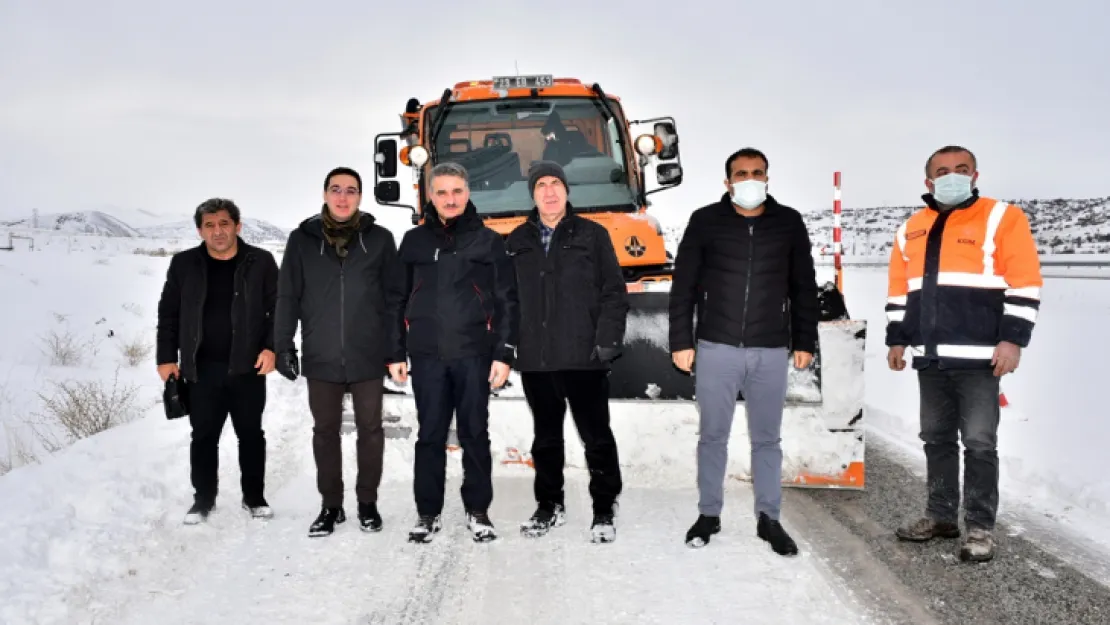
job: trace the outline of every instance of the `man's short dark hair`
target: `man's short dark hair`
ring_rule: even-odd
[[[745,147],[735,152],[728,157],[725,164],[726,172],[726,179],[731,177],[732,173],[731,168],[732,162],[738,158],[758,158],[762,160],[764,164],[764,170],[769,169],[769,165],[768,160],[764,153],[755,148]]]
[[[347,175],[355,178],[357,182],[359,192],[362,193],[362,179],[358,172],[353,169],[346,167],[337,167],[328,173],[324,183],[324,189],[327,190],[331,183],[331,179],[335,176],[340,175]]]
[[[925,169],[926,177],[929,177],[931,174],[930,170],[932,161],[934,157],[940,154],[966,153],[971,157],[973,170],[977,169],[977,160],[974,154],[969,149],[956,145],[948,145],[937,150],[926,160]]]
[[[240,210],[234,202],[228,199],[220,198],[211,198],[200,204],[195,211],[194,219],[197,229],[202,226],[204,214],[210,215],[218,213],[226,210],[230,217],[235,224],[240,224]]]

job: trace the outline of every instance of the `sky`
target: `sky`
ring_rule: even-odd
[[[401,3],[323,1],[157,3],[137,0],[1,0],[0,14],[0,219],[78,210],[147,211],[171,221],[188,219],[198,203],[211,196],[232,197],[247,215],[289,228],[320,209],[324,174],[337,164],[362,172],[367,189],[362,207],[387,222],[408,219],[405,210],[376,205],[371,194],[374,134],[396,131],[407,98],[433,99],[455,82],[516,73],[578,77],[620,97],[631,118],[676,117],[685,176],[682,186],[654,195],[652,211],[666,223],[682,223],[691,210],[717,200],[724,191],[724,159],[739,147],[756,146],[769,154],[770,191],[780,202],[804,210],[831,210],[833,171],[842,171],[845,207],[915,204],[924,190],[924,160],[943,144],[964,144],[978,155],[981,193],[1007,199],[1110,196],[1110,42],[1101,30],[1110,20],[1110,3],[1103,0],[967,0],[962,3],[915,3],[869,0],[769,2],[626,3],[568,0],[527,9],[524,3],[431,0],[404,10]]]

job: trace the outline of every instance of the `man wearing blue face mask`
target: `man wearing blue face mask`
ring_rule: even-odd
[[[686,543],[692,547],[703,547],[720,528],[729,439],[739,391],[743,394],[751,443],[751,461],[758,535],[780,555],[797,554],[797,546],[780,524],[782,454],[780,435],[790,362],[799,370],[809,366],[816,349],[819,308],[813,257],[807,228],[799,212],[778,202],[767,193],[767,157],[757,149],[744,148],[729,156],[725,163],[727,192],[719,200],[693,212],[678,248],[671,291],[669,341],[675,366],[690,373],[696,354],[698,362],[695,390],[700,415],[699,442],[697,448],[699,517],[686,534]],[[697,337],[693,330],[696,307]]]
[[[925,165],[927,193],[923,197],[926,206],[914,213],[896,232],[890,257],[886,339],[889,367],[897,372],[905,369],[905,349],[910,348],[920,388],[920,434],[926,458],[928,498],[924,515],[896,531],[899,539],[918,542],[960,536],[957,516],[960,503],[960,439],[964,447],[964,501],[967,536],[959,551],[962,560],[985,561],[994,557],[993,531],[998,503],[997,432],[1000,418],[999,379],[1017,368],[1022,347],[1028,346],[1038,313],[1042,281],[1037,247],[1025,214],[1016,206],[980,196],[975,186],[978,176],[976,158],[967,148],[947,145],[930,156]]]

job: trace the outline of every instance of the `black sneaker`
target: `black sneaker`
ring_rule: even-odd
[[[185,516],[183,522],[187,525],[194,525],[206,521],[211,511],[214,507],[214,503],[203,501],[196,501],[189,510]]]
[[[757,525],[757,533],[758,537],[769,543],[774,551],[780,555],[794,555],[798,553],[798,549],[794,541],[787,533],[778,520],[771,520],[766,514],[761,512],[759,518]]]
[[[566,514],[565,507],[561,504],[555,504],[551,506],[540,505],[528,521],[521,524],[521,532],[524,536],[531,537],[537,537],[545,535],[552,527],[556,527],[564,525],[566,520]]]
[[[418,519],[416,524],[409,534],[409,542],[420,543],[428,543],[432,541],[435,534],[439,532],[441,528],[441,521],[439,515],[421,515]]]
[[[486,512],[482,511],[467,511],[467,526],[475,542],[489,542],[495,540],[497,536],[495,529]]]
[[[616,532],[613,512],[595,513],[591,527],[591,542],[596,543],[610,543],[615,541]]]
[[[325,506],[310,527],[309,534],[310,537],[320,537],[329,535],[333,533],[336,524],[346,522],[345,513],[343,507],[333,508],[326,508]]]
[[[720,516],[713,516],[699,515],[699,517],[688,531],[685,540],[687,546],[695,548],[703,547],[709,543],[711,535],[721,532]]]
[[[243,501],[243,508],[251,513],[252,518],[259,519],[269,519],[273,517],[273,512],[264,498],[258,498],[257,500]]]
[[[364,503],[360,502],[358,508],[358,514],[361,530],[368,532],[377,532],[381,531],[383,525],[381,515],[377,512],[376,504],[372,502]]]

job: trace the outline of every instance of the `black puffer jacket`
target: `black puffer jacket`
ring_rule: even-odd
[[[567,214],[554,231],[546,254],[542,243],[538,210],[534,208],[528,220],[513,230],[506,240],[515,265],[520,299],[521,333],[516,369],[520,371],[547,371],[573,369],[605,369],[607,364],[598,359],[595,347],[619,349],[623,341],[629,304],[626,285],[607,229],[595,222],[575,214],[568,203]]]
[[[275,343],[279,354],[292,349],[298,321],[301,325],[301,373],[308,379],[339,383],[353,383],[382,377],[386,374],[390,330],[393,326],[391,312],[403,294],[402,274],[392,233],[377,224],[371,214],[361,213],[360,230],[348,243],[346,258],[341,260],[324,238],[321,215],[316,215],[305,220],[290,234],[281,267],[277,311]]]
[[[515,273],[502,236],[483,224],[473,203],[468,202],[466,209],[451,225],[445,227],[431,202],[424,208],[425,220],[423,224],[406,232],[399,249],[400,257],[405,266],[405,287],[396,309],[394,338],[391,350],[395,362],[403,361],[406,355],[447,360],[477,356],[488,356],[507,364],[513,364],[517,342],[519,320]]]
[[[815,271],[808,231],[800,213],[767,197],[764,213],[754,219],[738,215],[726,193],[719,201],[696,210],[691,216],[676,255],[674,278],[670,296],[670,347],[672,351],[695,348],[694,311],[697,307],[697,338],[736,346],[763,347],[788,347],[792,350],[815,353],[819,310]]]
[[[203,333],[202,323],[207,287],[208,252],[203,244],[176,254],[171,260],[158,306],[157,337],[157,364],[178,363],[182,376],[191,383],[197,380],[196,356]],[[274,350],[274,312],[277,293],[278,269],[272,253],[248,244],[240,238],[238,242],[240,257],[234,278],[235,292],[231,309],[232,341],[228,374],[237,375],[256,372],[254,365],[263,349]]]

